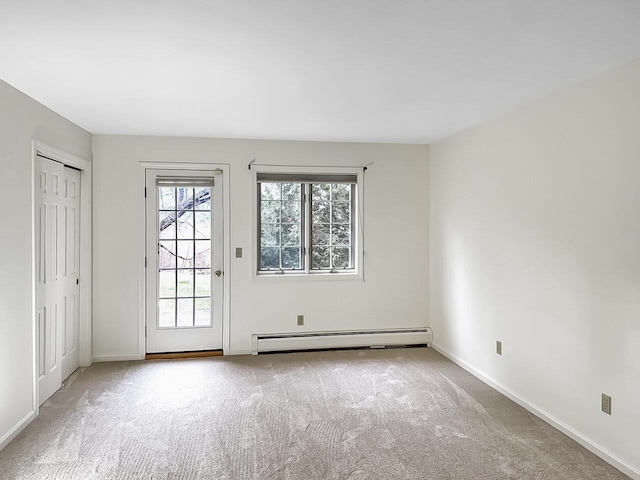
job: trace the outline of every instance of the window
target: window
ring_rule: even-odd
[[[211,256],[212,246],[211,197],[213,180],[208,178],[190,179],[167,179],[159,177],[156,181],[158,193],[158,241],[157,245],[158,289],[158,328],[165,328],[201,326],[211,326]]]
[[[356,238],[356,203],[357,175],[347,175],[257,173],[258,197],[258,273],[355,273],[357,265]]]

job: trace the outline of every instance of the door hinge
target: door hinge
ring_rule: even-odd
[[[144,191],[144,197],[147,198],[147,189],[145,186]]]
[[[145,337],[147,337],[147,326],[145,326]]]
[[[149,267],[148,266],[148,259],[149,258],[145,257],[145,268]]]

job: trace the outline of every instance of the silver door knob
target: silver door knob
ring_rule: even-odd
[[[215,277],[220,277],[222,275],[222,271],[221,270],[217,270],[213,273],[217,276]]]

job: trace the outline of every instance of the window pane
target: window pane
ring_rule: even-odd
[[[194,292],[194,281],[193,274],[194,276],[194,271],[190,269],[186,270],[177,270],[178,280],[178,295],[176,296],[182,297],[189,296],[193,296]]]
[[[312,242],[314,246],[319,245],[319,246],[324,245],[329,245],[329,241],[330,239],[329,235],[330,229],[330,224],[316,224],[311,228],[313,229],[312,238]]]
[[[195,292],[196,296],[210,297],[211,292],[211,273],[210,269],[195,270]]]
[[[159,210],[175,210],[175,188],[171,187],[158,187],[159,199]]]
[[[275,224],[263,224],[261,230],[261,246],[276,246],[280,245],[280,229],[279,225]]]
[[[330,250],[329,247],[316,247],[312,249],[311,258],[312,263],[311,267],[314,269],[319,269],[330,268],[329,254]]]
[[[281,200],[281,188],[279,183],[261,183],[261,199],[266,200]]]
[[[350,224],[344,225],[333,225],[332,227],[331,244],[341,246],[349,246],[351,242],[350,241]]]
[[[195,240],[195,266],[201,268],[211,268],[211,240]]]
[[[196,298],[195,301],[195,326],[206,326],[211,325],[211,298]]]
[[[300,202],[282,201],[282,208],[281,219],[282,223],[301,223],[301,212],[300,208],[301,206]]]
[[[261,223],[280,223],[280,201],[261,201]]]
[[[347,201],[351,200],[350,196],[351,196],[351,184],[333,184],[331,190],[331,201]]]
[[[186,268],[193,267],[193,263],[194,249],[193,241],[186,240],[182,240],[177,242],[177,268]]]
[[[175,327],[175,299],[162,299],[158,301],[158,324],[160,328]]]
[[[330,202],[320,201],[314,201],[312,204],[312,223],[330,223]]]
[[[193,298],[188,298],[186,299],[177,299],[177,326],[182,327],[189,326],[193,326],[194,320],[194,302]]]
[[[260,268],[263,269],[273,268],[276,269],[280,268],[279,263],[279,247],[263,247],[261,253],[261,263]]]
[[[193,209],[193,187],[177,187],[176,190],[176,210],[189,210]]]
[[[297,183],[281,183],[282,195],[282,200],[288,200],[292,201],[294,200],[301,201],[301,184]]]
[[[160,269],[171,268],[176,268],[176,241],[160,241],[159,244],[158,262],[158,266]]]
[[[332,202],[332,223],[350,223],[351,211],[351,202]]]
[[[194,192],[194,206],[195,210],[211,210],[211,188],[206,187],[204,188],[196,188]]]
[[[175,212],[168,212],[160,211],[159,214],[159,239],[175,239],[176,232],[175,229]]]
[[[312,201],[330,201],[330,184],[313,184],[312,189]]]
[[[280,226],[276,225],[262,225],[262,230],[260,233],[260,237],[261,245],[267,247],[271,247],[280,245]]]
[[[300,247],[286,247],[282,249],[282,268],[290,268],[297,269],[301,268],[301,264],[300,260],[301,258],[300,251]]]
[[[159,272],[159,298],[170,298],[175,296],[176,270],[164,270]]]
[[[332,247],[332,260],[334,268],[350,268],[350,263],[349,261],[350,257],[350,248],[344,247]]]
[[[301,226],[298,224],[282,224],[282,244],[286,246],[300,246]]]
[[[178,230],[178,239],[190,239],[194,238],[194,225],[193,212],[187,211],[178,212],[178,220],[177,224]]]
[[[195,212],[195,238],[206,239],[211,239],[211,212],[199,212]]]

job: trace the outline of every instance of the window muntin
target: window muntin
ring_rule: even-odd
[[[211,187],[158,186],[158,328],[198,327],[211,325],[211,236],[212,232],[211,211]]]
[[[260,224],[259,245],[259,270],[264,271],[274,270],[278,271],[289,270],[300,270],[304,268],[304,255],[302,242],[303,234],[303,197],[302,184],[296,183],[273,183],[259,183],[259,220]]]
[[[258,273],[325,273],[354,272],[356,264],[355,236],[356,232],[355,214],[356,192],[356,176],[306,176],[298,178],[293,175],[258,175]]]
[[[311,185],[311,269],[318,270],[354,269],[353,214],[355,184],[336,184],[323,183]]]

